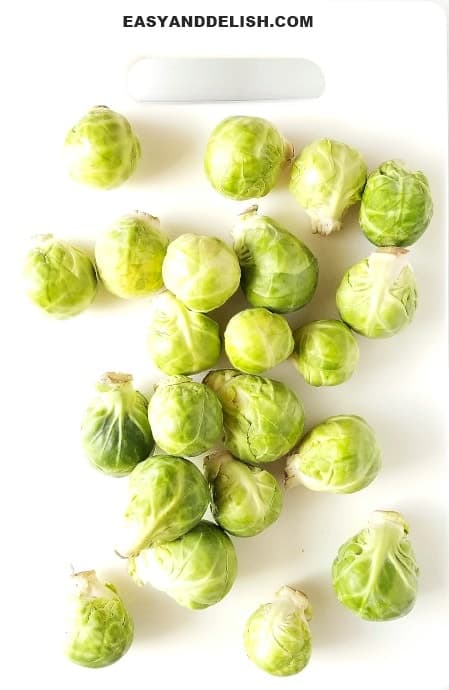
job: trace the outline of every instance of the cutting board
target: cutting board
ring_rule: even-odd
[[[164,2],[157,8],[130,0],[121,4],[103,1],[74,5],[64,21],[56,3],[42,2],[26,16],[11,66],[18,84],[5,145],[15,152],[10,170],[13,238],[7,309],[10,319],[4,377],[11,382],[11,415],[3,485],[6,534],[2,552],[7,556],[3,598],[8,620],[9,646],[3,671],[11,688],[25,687],[26,677],[53,688],[186,688],[224,690],[230,688],[303,688],[442,690],[448,684],[447,641],[449,635],[447,373],[447,100],[445,15],[432,2],[248,2],[244,3]],[[361,352],[359,368],[349,382],[334,388],[314,389],[305,383],[290,363],[275,368],[268,375],[288,383],[304,401],[307,429],[331,414],[361,414],[376,430],[383,450],[384,466],[377,480],[362,492],[346,496],[323,495],[299,488],[287,492],[282,518],[259,537],[235,540],[240,573],[232,591],[220,604],[199,613],[183,609],[162,593],[133,585],[112,549],[126,498],[126,481],[106,478],[89,467],[79,448],[79,423],[96,379],[106,370],[130,371],[139,390],[149,393],[160,376],[145,351],[150,301],[122,302],[101,290],[93,307],[76,318],[62,323],[45,318],[26,301],[17,271],[28,235],[49,231],[92,250],[97,233],[122,214],[137,208],[158,216],[171,238],[189,231],[219,236],[228,241],[235,216],[248,205],[221,198],[208,184],[201,165],[208,134],[219,120],[234,113],[267,117],[299,150],[316,137],[334,137],[359,149],[371,169],[386,159],[398,158],[429,176],[436,211],[429,229],[409,253],[419,287],[419,306],[412,324],[392,339],[376,341],[358,338]],[[314,60],[324,74],[325,90],[321,98],[279,102],[226,103],[166,106],[134,102],[126,90],[126,72],[135,59],[146,56],[183,56],[296,57]],[[421,570],[419,595],[414,610],[401,620],[380,624],[361,621],[338,603],[331,589],[330,566],[340,544],[364,526],[371,510],[399,509],[410,523],[410,534]],[[134,618],[136,633],[133,648],[117,665],[95,672],[69,664],[61,653],[62,610],[71,564],[76,570],[94,568],[117,585]],[[142,142],[142,161],[135,175],[123,186],[107,193],[80,187],[67,178],[60,151],[67,129],[94,104],[106,104],[128,116]],[[261,672],[245,659],[241,637],[247,616],[284,584],[297,585],[309,595],[315,613],[311,624],[314,646],[311,662],[301,675],[280,681]],[[335,291],[344,270],[373,250],[358,228],[356,210],[349,211],[342,231],[325,239],[312,235],[309,220],[289,193],[287,171],[272,193],[259,201],[260,211],[273,217],[307,243],[320,261],[320,280],[316,296],[306,308],[287,317],[293,328],[315,318],[336,318]],[[313,15],[313,28],[157,29],[123,27],[123,16],[150,13]],[[240,293],[216,314],[223,327],[231,314],[247,305]]]

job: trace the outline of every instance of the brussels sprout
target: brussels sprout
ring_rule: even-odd
[[[233,230],[234,248],[240,262],[242,273],[241,285],[247,299],[254,307],[266,307],[272,311],[284,313],[294,311],[306,305],[312,298],[316,290],[318,279],[318,261],[305,244],[270,218],[257,213],[258,207],[254,205],[239,216]]]
[[[157,445],[167,453],[174,455],[196,456],[212,448],[221,438],[223,434],[223,415],[220,402],[216,394],[202,383],[195,382],[185,376],[172,376],[158,385],[155,392],[150,401],[148,412],[150,424]]]
[[[369,241],[378,246],[408,246],[417,241],[427,228],[433,215],[433,205],[428,180],[422,172],[410,172],[401,162],[392,160],[383,163],[368,176],[361,203],[359,220],[362,230]]]
[[[295,394],[285,384],[271,379],[239,372],[231,369],[211,371],[203,380],[217,395],[222,405],[224,425],[224,446],[237,458],[250,463],[262,463],[274,461],[286,454],[294,447],[301,437],[304,425],[304,413],[302,404]]]
[[[212,499],[211,503],[213,516],[218,524],[229,533],[239,537],[249,537],[258,534],[268,527],[278,519],[282,508],[283,497],[278,483],[272,474],[267,471],[255,466],[250,466],[233,458],[231,454],[221,451],[207,457],[204,462],[205,473],[211,489]]]
[[[333,386],[343,383],[351,377],[357,365],[359,357],[359,349],[357,341],[348,327],[339,320],[319,320],[307,324],[294,331],[293,335],[295,344],[292,356],[293,363],[308,383],[314,386]]]
[[[50,233],[33,237],[34,245],[28,253],[25,260],[24,275],[27,293],[32,302],[53,317],[60,319],[65,319],[79,314],[89,306],[95,297],[97,289],[97,278],[95,268],[87,253],[74,247],[66,242],[55,238]]]
[[[263,308],[255,308],[245,310],[233,316],[228,323],[224,333],[224,340],[226,353],[232,365],[244,372],[256,374],[271,368],[288,358],[293,350],[294,343],[292,333],[288,322],[278,314],[274,314]]]
[[[181,605],[193,609],[204,609],[219,602],[231,589],[237,574],[237,557],[231,540],[221,528],[208,521],[203,520],[198,525],[176,540],[144,550],[136,557],[129,559],[129,573],[139,585],[150,583],[153,587],[166,593]]]
[[[148,419],[148,399],[133,388],[131,375],[127,374],[108,372],[100,380],[97,385],[98,395],[94,398],[84,414],[81,430],[82,444],[88,458],[95,468],[107,474],[117,477],[129,474],[134,467],[150,455],[154,447],[154,443]]]
[[[373,430],[362,417],[351,415],[332,416],[314,427],[302,440],[298,448],[287,459],[285,470],[285,484],[288,489],[302,483],[307,488],[317,491],[333,493],[352,493],[369,485],[376,478],[381,466],[381,451]]]
[[[337,290],[336,301],[338,310],[343,321],[355,331],[367,337],[378,338],[393,336],[411,321],[414,315],[417,303],[417,287],[413,271],[406,258],[407,250],[398,248],[388,248],[379,250],[355,264],[345,273]]]
[[[77,573],[72,576],[73,592],[70,603],[69,614],[69,622],[70,628],[68,632],[65,653],[72,662],[86,667],[95,668],[107,666],[119,660],[128,650],[133,640],[134,630],[133,622],[114,586],[110,583],[102,583],[93,570]]]
[[[121,541],[117,549],[118,555],[125,557],[137,555],[144,548],[176,539],[198,524],[207,508],[210,501],[210,493],[206,480],[198,468],[190,461],[184,458],[161,455],[156,455],[136,465],[129,477],[129,491],[128,504],[124,517],[124,526]]]
[[[215,127],[208,141],[204,162],[206,175],[214,189],[223,195],[239,201],[264,196],[275,186],[283,164],[293,157],[293,146],[288,143],[271,123],[262,118],[245,116],[227,117]]]
[[[139,142],[126,118],[105,106],[96,106],[88,111],[86,115],[69,131],[65,140],[65,151],[69,172],[72,178],[79,182],[96,188],[109,189],[120,185],[128,179],[134,171],[140,158],[141,151]]]
[[[329,139],[319,139],[305,147],[293,163],[290,184],[290,190],[297,201],[304,209],[311,218],[313,232],[326,235],[341,229],[342,224],[341,219],[347,209],[361,199],[362,193],[366,181],[367,167],[359,152],[344,143]]]
[[[240,269],[237,257],[231,248],[218,238],[187,233],[180,236],[169,245],[162,267],[163,279],[166,287],[185,305],[194,311],[207,312],[222,306],[238,289],[240,281]]]
[[[95,247],[95,256],[98,270],[101,278],[108,290],[119,297],[126,298],[145,296],[161,288],[163,284],[162,279],[162,264],[168,244],[168,238],[159,228],[160,224],[158,219],[145,213],[139,211],[123,216],[111,227],[98,237]]]
[[[215,365],[221,354],[221,342],[218,323],[204,314],[190,311],[171,293],[165,291],[153,299],[151,321],[148,338],[148,347],[151,358],[158,368],[170,375],[183,374],[194,374],[209,369]]]
[[[374,621],[383,621],[390,620],[406,615],[412,608],[416,599],[419,571],[413,549],[408,536],[409,528],[401,513],[392,511],[374,511],[368,526],[342,545],[332,566],[333,587],[340,602],[363,619]]]
[[[262,605],[251,615],[246,624],[244,635],[244,646],[249,659],[261,669],[275,676],[287,676],[295,674],[303,670],[310,660],[312,645],[311,635],[308,623],[312,616],[312,609],[305,594],[285,585],[276,594],[273,602]]]

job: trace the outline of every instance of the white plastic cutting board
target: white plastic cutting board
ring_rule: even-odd
[[[67,689],[184,688],[223,690],[231,688],[303,688],[442,690],[448,685],[447,646],[449,623],[447,420],[447,107],[445,15],[432,2],[217,2],[110,3],[73,4],[63,23],[59,5],[45,0],[29,10],[16,41],[11,41],[11,64],[16,85],[3,144],[11,155],[8,196],[15,212],[1,232],[11,237],[12,260],[6,268],[6,346],[2,378],[11,387],[3,402],[10,412],[2,447],[3,574],[2,609],[4,688],[59,687]],[[269,372],[293,387],[304,401],[308,428],[331,414],[362,414],[377,431],[384,453],[384,467],[378,479],[364,491],[348,496],[321,495],[299,488],[288,492],[280,521],[257,538],[236,540],[240,572],[233,590],[219,605],[198,613],[180,607],[161,592],[136,588],[111,550],[126,495],[126,481],[106,478],[90,468],[79,450],[78,425],[96,379],[106,370],[131,371],[140,390],[148,392],[159,377],[145,351],[149,302],[122,302],[101,291],[93,307],[73,320],[58,322],[43,317],[24,298],[17,271],[25,239],[36,232],[52,232],[92,250],[96,233],[121,214],[137,208],[157,215],[172,238],[185,231],[214,234],[228,240],[235,215],[249,205],[223,199],[208,185],[202,170],[203,150],[210,130],[223,117],[237,113],[263,116],[274,122],[298,150],[316,137],[335,137],[361,150],[371,169],[388,158],[399,158],[428,174],[436,208],[430,228],[410,253],[419,286],[419,307],[413,323],[396,337],[378,342],[360,338],[360,366],[350,381],[333,389],[308,387],[289,363]],[[287,56],[314,59],[325,74],[326,90],[318,101],[169,106],[136,104],[125,91],[125,74],[134,59],[145,56]],[[364,526],[373,509],[399,509],[408,520],[421,571],[419,598],[413,611],[401,620],[380,625],[361,621],[337,603],[330,585],[330,566],[340,544]],[[71,564],[77,569],[93,568],[117,584],[136,622],[135,644],[118,664],[95,672],[66,662],[60,651],[63,598]],[[67,129],[94,104],[106,104],[128,116],[142,141],[143,157],[135,176],[121,188],[105,193],[80,187],[66,178],[60,150]],[[309,595],[314,609],[312,661],[302,674],[282,681],[264,674],[247,662],[240,639],[246,617],[283,584],[297,585]],[[373,249],[358,229],[356,211],[349,212],[342,233],[324,239],[311,235],[309,221],[288,192],[286,173],[273,192],[259,202],[261,212],[272,216],[307,242],[320,261],[319,290],[310,305],[288,318],[293,327],[315,318],[335,317],[334,291],[344,270]],[[314,29],[179,30],[123,29],[122,14],[151,14],[314,14]],[[221,323],[245,304],[240,294],[216,314]]]

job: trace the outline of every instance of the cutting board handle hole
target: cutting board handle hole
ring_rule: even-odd
[[[300,58],[233,58],[199,57],[201,58],[148,57],[137,60],[128,70],[127,87],[131,96],[139,102],[180,103],[201,103],[235,101],[277,101],[319,98],[323,94],[325,86],[324,74],[318,65],[311,60]]]

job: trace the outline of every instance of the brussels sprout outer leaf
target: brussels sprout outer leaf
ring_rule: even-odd
[[[150,583],[154,587],[165,592],[183,606],[193,609],[204,609],[219,602],[231,589],[237,574],[237,559],[235,550],[231,540],[221,528],[210,522],[203,520],[198,525],[176,540],[144,550],[135,558],[129,560],[129,574],[140,584]]]
[[[25,281],[27,294],[31,301],[52,317],[59,319],[66,319],[77,315],[86,309],[92,302],[97,292],[97,277],[95,268],[87,253],[61,240],[54,238],[51,234],[34,236],[33,241],[33,246],[26,256],[23,274]]]
[[[258,208],[256,204],[239,216],[233,229],[234,247],[240,263],[242,272],[241,285],[247,299],[255,307],[264,307],[274,312],[285,313],[294,311],[306,305],[312,298],[316,290],[318,279],[318,263],[316,258],[307,246],[291,233],[280,226],[273,219],[257,214]]]
[[[243,374],[233,369],[211,371],[203,381],[216,392],[223,408],[224,434],[224,445],[236,458],[252,463],[262,463],[274,461],[287,453],[295,446],[302,434],[304,425],[304,413],[302,404],[295,394],[283,383],[255,375]]]
[[[80,665],[92,668],[104,667],[113,663],[122,657],[129,648],[133,640],[134,629],[133,622],[123,603],[112,584],[108,583],[103,584],[96,575],[95,571],[87,571],[74,574],[72,578],[74,592],[72,598],[70,612],[70,628],[67,639],[66,648],[66,654],[71,661]]]
[[[276,184],[282,165],[293,156],[293,149],[270,122],[262,118],[243,116],[233,116],[225,119],[216,126],[208,141],[204,162],[206,174],[214,189],[225,196],[238,200],[245,200],[265,196]]]
[[[193,374],[209,369],[215,365],[221,355],[221,342],[218,323],[209,317],[201,313],[190,311],[171,293],[165,291],[153,299],[151,321],[148,336],[148,349],[151,357],[156,366],[168,375]]]
[[[417,306],[417,288],[414,274],[407,260],[407,250],[396,248],[388,248],[374,252],[366,259],[355,264],[345,273],[337,290],[336,301],[338,310],[343,321],[355,331],[367,337],[374,338],[391,337],[412,321]]]
[[[313,614],[306,595],[291,588],[284,586],[277,593],[273,602],[261,606],[251,615],[246,624],[244,635],[244,642],[245,650],[250,660],[263,670],[275,676],[288,676],[300,672],[309,662],[312,649],[312,641],[308,622]]]
[[[178,375],[171,377],[157,386],[156,390],[150,401],[148,411],[149,419],[155,440],[159,447],[166,452],[175,455],[195,456],[213,448],[223,435],[223,414],[221,404],[216,394],[204,384],[195,382],[187,377]]]
[[[103,189],[109,189],[118,186],[127,180],[134,171],[140,158],[141,152],[139,141],[133,132],[130,124],[126,118],[105,106],[96,106],[89,111],[67,134],[64,148],[70,176],[77,181],[90,186]]]
[[[95,257],[100,276],[107,289],[112,293],[123,298],[139,297],[149,295],[162,287],[162,264],[168,244],[168,238],[160,229],[160,224],[158,219],[146,213],[137,211],[119,218],[114,225],[106,230],[98,237],[95,247]]]
[[[433,205],[428,180],[421,171],[411,172],[399,161],[392,161],[383,163],[369,175],[362,197],[359,219],[362,230],[369,241],[378,246],[409,246],[418,240],[428,227],[433,214]]]
[[[240,268],[237,257],[234,252],[228,245],[218,238],[188,233],[181,235],[169,244],[162,268],[163,281],[165,285],[185,306],[194,311],[209,312],[223,305],[238,289],[240,282]]]
[[[204,462],[205,474],[210,486],[212,499],[211,503],[213,516],[219,525],[229,533],[241,537],[253,536],[261,532],[277,520],[281,512],[283,500],[282,493],[276,480],[272,474],[261,468],[247,465],[235,459],[227,452],[219,451],[207,457]]]
[[[137,465],[129,477],[129,494],[128,505],[124,515],[125,523],[121,540],[117,548],[117,553],[124,557],[137,555],[141,550],[155,544],[163,543],[176,539],[194,527],[200,521],[210,502],[210,493],[206,480],[198,468],[191,462],[184,458],[162,455],[156,455]]]
[[[91,402],[84,415],[81,430],[82,445],[87,457],[95,468],[107,474],[118,477],[126,475],[140,462],[148,458],[155,446],[148,419],[148,399],[133,388],[131,375],[109,372],[102,377],[97,386],[98,395]]]
[[[408,525],[400,514],[393,511],[375,511],[368,526],[341,546],[332,567],[333,587],[340,602],[363,619],[374,621],[385,621],[403,616],[411,610],[416,600],[419,571],[414,553],[408,535]]]
[[[369,485],[376,478],[381,466],[381,451],[375,435],[370,426],[360,417],[352,415],[341,415],[328,418],[305,435],[298,447],[287,459],[285,470],[286,484],[287,489],[301,484],[312,490],[334,493],[352,493]]]
[[[290,184],[290,190],[298,202],[305,210],[311,218],[313,232],[326,235],[341,229],[341,219],[346,210],[352,205],[361,199],[363,189],[366,181],[367,167],[360,154],[353,148],[343,143],[329,139],[322,139],[313,142],[305,147],[293,163]]]

